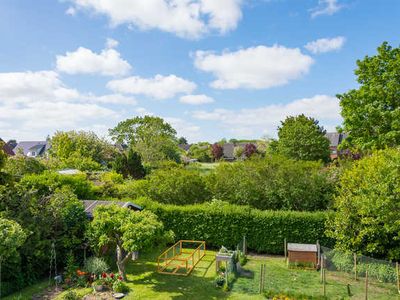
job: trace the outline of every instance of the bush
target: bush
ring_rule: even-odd
[[[77,293],[71,290],[69,291],[68,291],[64,294],[62,299],[65,300],[79,300],[82,298],[78,296]]]
[[[112,287],[113,291],[117,293],[125,293],[129,292],[129,287],[123,282],[119,280],[117,280],[113,283]]]
[[[374,278],[381,282],[396,282],[397,278],[396,270],[394,266],[386,263],[371,262],[369,263],[360,263],[357,267],[357,271],[359,275],[364,277],[366,273],[367,269],[368,271],[368,275],[370,278]]]
[[[161,169],[154,171],[146,180],[140,181],[134,181],[130,183],[126,187],[122,187],[122,196],[127,196],[133,198],[144,196],[148,197],[155,201],[163,203],[182,205],[189,204],[200,203],[210,199],[211,195],[206,185],[204,178],[198,172],[181,168],[172,168],[167,170]]]
[[[399,237],[400,227],[400,153],[400,149],[389,149],[378,151],[353,164],[351,168],[345,170],[341,176],[339,186],[338,195],[335,199],[335,207],[337,211],[335,218],[330,224],[328,234],[337,241],[336,247],[343,251],[358,252],[369,256],[400,260],[400,241]]]
[[[242,205],[249,205],[255,208],[261,209],[286,210],[323,210],[330,206],[334,188],[334,182],[330,180],[328,174],[324,171],[321,163],[315,162],[298,161],[276,156],[269,156],[264,159],[256,159],[233,163],[223,163],[216,167],[215,172],[209,176],[208,180],[210,188],[215,198],[235,204]]]
[[[108,265],[105,261],[104,259],[96,257],[91,257],[87,259],[84,267],[85,271],[91,274],[100,275],[103,273],[107,272],[109,270],[109,266]]]
[[[26,175],[22,178],[20,182],[22,186],[26,189],[30,190],[31,189],[36,191],[40,195],[47,195],[52,193],[58,188],[65,186],[69,187],[79,199],[90,199],[93,195],[92,191],[93,187],[92,183],[88,181],[85,174],[69,175],[63,175],[56,173],[47,171],[43,173],[38,175],[33,174],[31,175]]]
[[[30,157],[26,157],[22,155],[17,155],[13,157],[11,157],[6,161],[6,165],[5,166],[4,171],[9,174],[16,177],[22,177],[23,175],[30,174],[39,174],[43,172],[46,168],[44,164],[43,164],[38,160],[34,158]]]
[[[138,198],[138,203],[155,213],[164,224],[167,230],[172,230],[175,234],[177,240],[182,239],[205,240],[208,246],[218,248],[222,245],[235,250],[237,244],[241,241],[245,234],[248,249],[259,252],[266,252],[272,254],[283,254],[283,245],[285,237],[289,242],[308,243],[315,243],[318,239],[323,246],[332,247],[333,241],[325,236],[325,220],[332,214],[328,212],[304,212],[282,211],[262,211],[246,207],[227,204],[219,201],[203,204],[182,206],[164,205]]]

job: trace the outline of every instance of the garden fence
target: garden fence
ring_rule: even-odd
[[[295,299],[378,299],[386,300],[395,299],[400,300],[399,267],[397,263],[356,254],[343,252],[325,247],[321,247],[320,267],[316,269],[306,269],[300,265],[289,265],[284,257],[263,255],[257,256],[250,255],[251,260],[243,268],[244,275],[248,270],[247,277],[238,276],[233,285],[233,290],[248,294],[258,294],[262,292],[272,299],[274,295],[285,295]]]

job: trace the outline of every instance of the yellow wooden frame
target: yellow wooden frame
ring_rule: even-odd
[[[158,256],[157,263],[157,272],[161,274],[177,275],[182,276],[188,276],[200,260],[205,256],[206,246],[205,241],[185,240],[180,240],[167,249],[162,253]],[[195,244],[199,244],[196,248],[191,251],[187,251],[189,250],[183,248],[184,244],[189,244],[187,243]],[[166,271],[166,268],[174,262],[181,262],[171,271]],[[186,272],[184,273],[177,273],[184,265]],[[182,254],[182,253],[189,254],[188,256],[183,258],[178,256]],[[172,250],[172,256],[168,258],[168,256]],[[179,251],[180,252],[176,253],[177,246]],[[193,265],[189,265],[189,261],[191,261]],[[197,252],[197,260],[195,256]]]

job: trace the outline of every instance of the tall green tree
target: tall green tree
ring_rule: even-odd
[[[278,135],[279,139],[272,148],[280,154],[293,159],[299,160],[314,161],[321,160],[325,162],[329,161],[330,156],[329,141],[325,136],[326,132],[322,126],[320,126],[318,121],[310,117],[307,117],[302,114],[294,117],[292,116],[286,118],[278,129]]]
[[[126,280],[125,267],[127,263],[132,257],[133,252],[138,251],[142,251],[150,249],[165,238],[164,226],[158,219],[156,215],[148,211],[135,212],[129,209],[112,204],[107,206],[100,206],[95,209],[93,214],[94,218],[90,225],[89,232],[93,242],[99,248],[105,245],[112,245],[116,247],[117,259],[117,268],[122,275]]]
[[[70,167],[82,170],[91,170],[98,169],[109,164],[113,160],[116,153],[116,148],[105,140],[100,138],[94,132],[78,131],[80,132],[72,131],[66,132],[58,131],[51,139],[51,144],[50,155],[55,158],[61,161],[63,167]]]
[[[362,60],[357,60],[357,68],[355,72],[359,86],[358,90],[357,88],[336,96],[340,99],[340,105],[342,109],[341,113],[343,117],[343,131],[349,135],[341,145],[341,149],[352,148],[360,150],[382,149],[386,147],[391,147],[400,145],[400,48],[392,48],[386,41],[377,49],[378,53],[373,56],[367,56]]]
[[[124,178],[131,177],[135,179],[142,179],[145,175],[145,170],[142,164],[142,161],[140,155],[132,149],[129,149],[127,153],[120,153],[116,158],[113,164],[113,168],[117,173],[122,174]]]
[[[200,162],[211,162],[212,160],[212,156],[211,145],[207,142],[201,142],[196,144],[192,144],[190,148],[189,149],[188,154],[190,158],[196,159]]]
[[[146,116],[142,117],[137,117],[120,122],[115,128],[109,130],[110,135],[114,141],[121,144],[125,144],[131,147],[134,151],[138,152],[145,163],[152,165],[156,164],[163,160],[168,160],[179,161],[180,157],[175,129],[161,118],[152,116]]]
[[[351,168],[345,170],[341,176],[338,193],[335,202],[336,214],[330,225],[329,235],[336,240],[336,247],[342,250],[361,253],[367,255],[398,260],[400,259],[400,165],[400,149],[387,149],[375,152],[370,156],[366,157],[359,161],[355,162]]]

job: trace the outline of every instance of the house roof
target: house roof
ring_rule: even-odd
[[[6,144],[0,137],[0,144],[3,143],[5,144],[3,145],[2,149],[4,152],[5,153],[10,156],[14,156],[15,154],[14,152],[8,144]]]
[[[28,152],[34,151],[38,153],[40,155],[50,148],[50,144],[46,141],[22,141],[17,144],[17,145],[13,150],[16,154],[17,152],[22,151],[24,155],[28,155]]]
[[[222,145],[223,149],[223,156],[226,158],[234,158],[234,151],[235,145],[232,143],[226,143]]]
[[[141,211],[143,208],[140,206],[130,202],[115,201],[99,200],[83,200],[85,211],[85,212],[89,218],[93,218],[93,212],[96,207],[100,205],[108,205],[115,204],[121,207],[125,207],[136,211]]]
[[[288,251],[301,252],[318,252],[317,245],[315,244],[304,244],[292,243],[288,243],[287,246]]]
[[[178,147],[183,150],[186,151],[188,151],[190,149],[191,145],[189,144],[179,144]]]
[[[328,134],[327,132],[325,136],[329,139],[330,143],[330,147],[337,147],[347,136],[347,134],[343,133],[333,132],[329,132]]]

